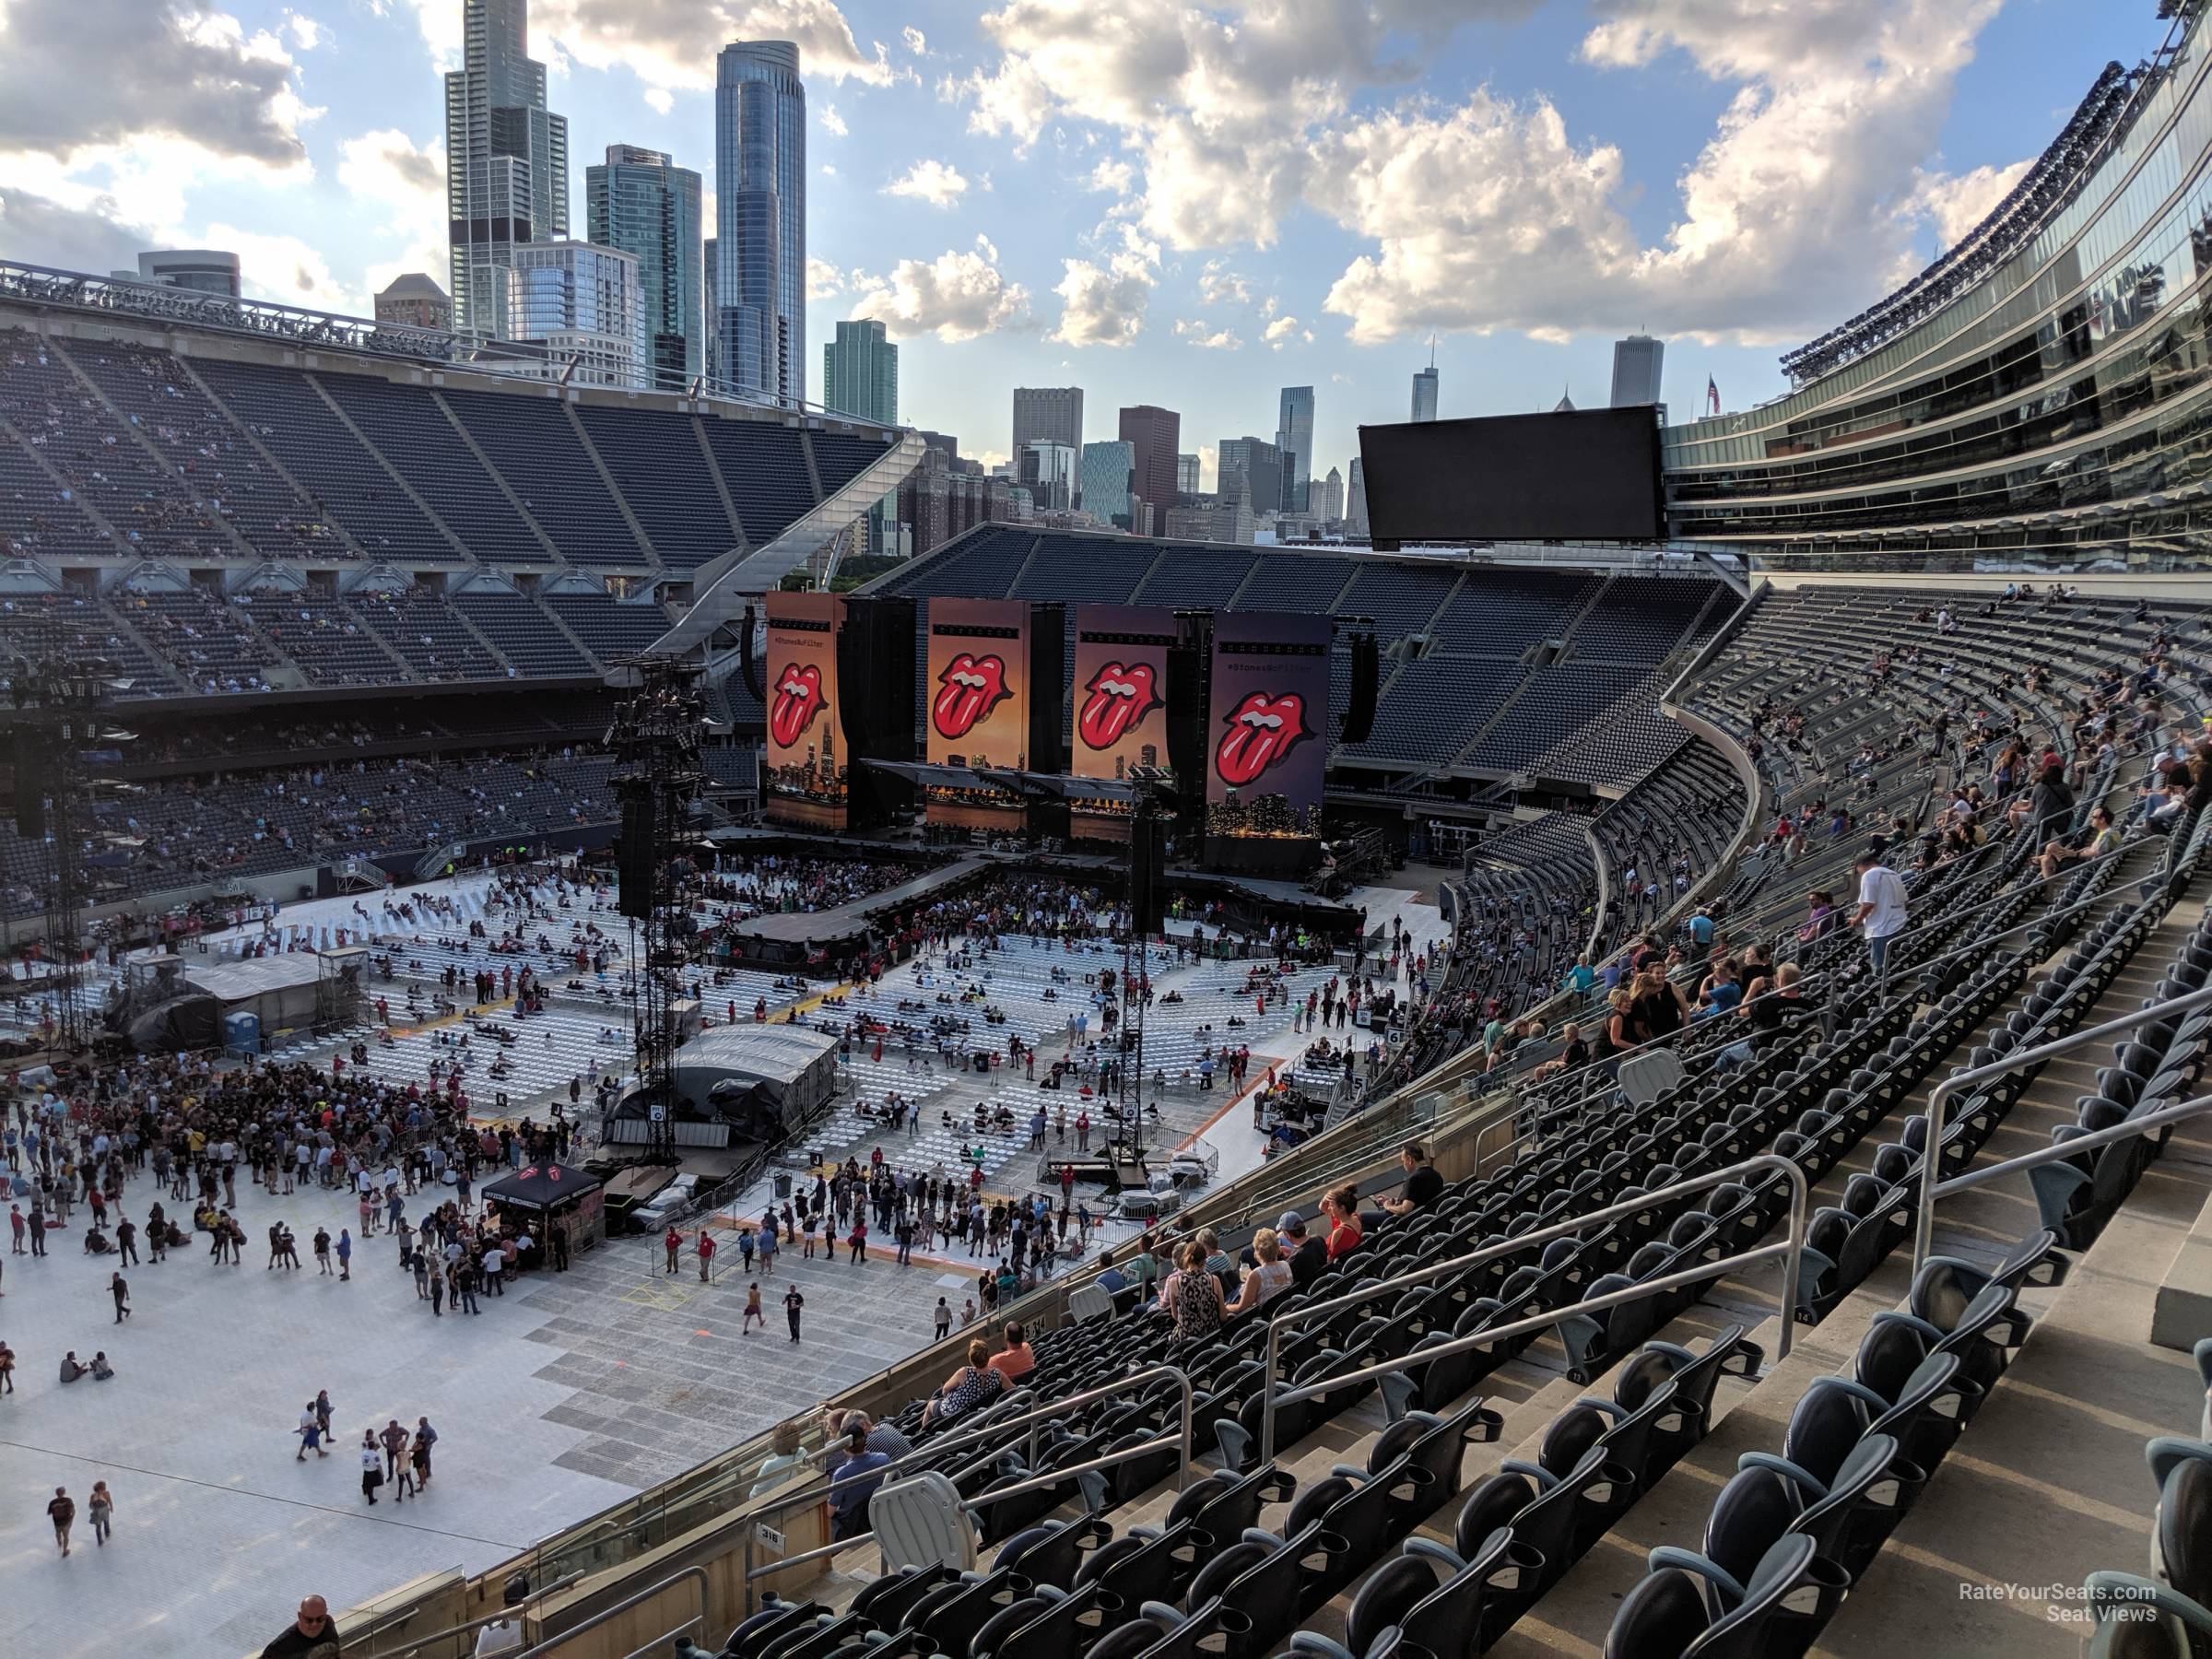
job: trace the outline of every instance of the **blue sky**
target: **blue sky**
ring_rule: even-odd
[[[532,41],[571,129],[572,221],[582,231],[582,167],[618,139],[667,149],[711,178],[712,47],[733,35],[797,37],[807,59],[814,350],[840,316],[882,316],[902,342],[902,417],[959,436],[967,453],[1004,453],[1015,383],[1083,385],[1088,437],[1110,437],[1116,406],[1144,400],[1182,410],[1185,450],[1272,430],[1280,385],[1317,387],[1317,474],[1354,453],[1357,423],[1400,419],[1434,330],[1446,417],[1604,401],[1612,335],[1641,325],[1668,338],[1665,394],[1678,417],[1700,409],[1709,373],[1732,408],[1782,391],[1776,352],[1865,304],[1975,220],[2053,132],[2108,57],[2134,61],[2160,38],[2151,0],[1010,0],[990,7],[908,0],[535,0]],[[238,247],[261,295],[354,312],[396,271],[423,267],[443,281],[441,66],[457,47],[461,0],[213,0],[191,14],[162,0],[0,0],[0,257],[101,269],[154,242]]]

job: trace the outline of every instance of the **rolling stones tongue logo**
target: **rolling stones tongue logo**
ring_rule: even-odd
[[[954,657],[939,676],[939,689],[932,701],[933,728],[946,739],[964,738],[1000,702],[1013,695],[1006,684],[1004,659],[994,654],[979,657],[965,652]]]
[[[1250,784],[1286,757],[1309,733],[1303,723],[1303,698],[1295,692],[1274,697],[1263,692],[1252,692],[1225,719],[1226,729],[1217,743],[1214,768],[1224,782],[1236,787]]]
[[[821,693],[821,674],[818,665],[794,664],[786,665],[777,677],[771,694],[769,720],[771,737],[776,747],[788,749],[797,746],[817,716],[827,707]]]
[[[1164,705],[1155,689],[1155,666],[1148,663],[1124,664],[1112,660],[1101,666],[1086,688],[1087,696],[1078,715],[1077,731],[1082,742],[1092,750],[1107,750],[1144,722],[1149,712]]]

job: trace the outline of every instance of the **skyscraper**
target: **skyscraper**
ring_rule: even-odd
[[[1344,517],[1345,490],[1344,479],[1337,468],[1332,466],[1319,488],[1319,500],[1316,505],[1316,516],[1325,523],[1337,523]]]
[[[1410,419],[1414,422],[1433,422],[1437,418],[1439,385],[1438,371],[1432,362],[1429,367],[1416,371],[1413,377]]]
[[[1226,501],[1235,496],[1241,483],[1255,518],[1279,510],[1287,488],[1285,456],[1278,446],[1254,437],[1222,440],[1218,449],[1217,494]]]
[[[241,295],[241,262],[237,253],[210,250],[164,250],[139,253],[135,281],[236,299]]]
[[[1081,453],[1080,471],[1081,503],[1082,509],[1105,524],[1124,529],[1132,528],[1131,507],[1134,446],[1124,441],[1102,441],[1084,444]]]
[[[1639,333],[1617,341],[1614,347],[1610,406],[1617,407],[1660,404],[1664,341]]]
[[[417,272],[401,275],[374,297],[373,312],[376,322],[430,330],[450,330],[453,320],[451,300],[428,274]]]
[[[1064,445],[1081,451],[1084,395],[1080,387],[1015,387],[1012,395],[1012,429],[1011,453],[1018,459],[1035,442],[1042,441]]]
[[[568,134],[565,119],[547,111],[545,66],[527,56],[527,0],[464,0],[464,68],[445,75],[451,291],[458,326],[498,335],[512,313],[507,289],[515,247],[534,241],[558,241],[569,235]]]
[[[899,402],[899,347],[888,339],[885,324],[876,321],[837,322],[833,341],[824,347],[824,375],[820,401],[827,409],[887,425],[897,424]]]
[[[721,365],[718,293],[718,240],[708,236],[702,242],[701,292],[702,329],[702,367],[709,375],[719,377]]]
[[[1347,483],[1345,520],[1347,535],[1366,536],[1370,529],[1362,459],[1355,455],[1350,464]]]
[[[1035,507],[1040,511],[1069,511],[1074,508],[1080,485],[1078,453],[1069,445],[1041,440],[1027,446],[1018,457],[1020,482],[1030,491]]]
[[[704,370],[700,173],[677,166],[666,153],[619,144],[607,147],[605,163],[586,168],[587,234],[592,243],[618,249],[637,256],[646,329],[646,367],[649,382],[681,391]]]
[[[1194,453],[1180,453],[1177,457],[1177,491],[1182,494],[1199,494],[1201,475],[1201,457]]]
[[[637,256],[626,251],[566,241],[516,245],[503,275],[509,313],[498,333],[502,338],[542,346],[547,354],[541,370],[548,377],[569,372],[572,383],[635,388],[645,383],[646,317]]]
[[[1133,445],[1134,494],[1155,508],[1164,508],[1175,500],[1180,429],[1180,413],[1154,406],[1134,406],[1119,409],[1118,437]]]
[[[734,41],[719,53],[716,98],[717,317],[722,377],[738,389],[785,404],[803,402],[806,392],[805,335],[806,217],[806,101],[797,45],[789,41]]]
[[[1302,513],[1309,510],[1309,493],[1314,420],[1314,397],[1312,386],[1282,388],[1276,444],[1284,453],[1285,484],[1279,506],[1283,511]],[[1254,512],[1264,511],[1270,503],[1254,500]]]

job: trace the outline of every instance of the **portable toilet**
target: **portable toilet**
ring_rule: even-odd
[[[223,1045],[226,1052],[258,1056],[262,1052],[261,1023],[257,1013],[239,1008],[223,1017]]]

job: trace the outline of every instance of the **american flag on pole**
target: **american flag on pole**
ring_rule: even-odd
[[[1709,374],[1707,395],[1707,414],[1718,416],[1722,411],[1720,394],[1713,378]]]

